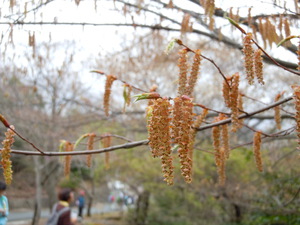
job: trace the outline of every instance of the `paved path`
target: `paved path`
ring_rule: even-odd
[[[31,224],[29,223],[32,219],[33,215],[33,210],[29,209],[20,209],[22,210],[11,211],[8,217],[8,221],[7,225],[16,225]],[[92,214],[98,214],[110,212],[114,211],[118,211],[121,209],[115,205],[113,205],[105,203],[97,203],[92,209]],[[42,218],[48,218],[50,214],[49,209],[43,209],[41,215]],[[77,209],[73,206],[72,211],[72,212],[77,213]]]

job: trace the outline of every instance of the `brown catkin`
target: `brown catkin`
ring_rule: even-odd
[[[13,172],[12,169],[11,154],[11,147],[14,142],[14,137],[15,133],[11,130],[14,130],[14,126],[12,125],[11,125],[9,130],[8,128],[6,133],[5,131],[5,138],[2,142],[3,147],[1,151],[1,160],[0,162],[1,166],[2,166],[4,179],[6,184],[11,184],[12,180],[12,176]]]
[[[297,70],[300,71],[300,38],[299,36],[298,48],[297,53],[298,61],[298,65]]]
[[[218,168],[220,164],[220,152],[221,142],[220,137],[221,131],[219,126],[214,126],[212,129],[212,135],[213,143],[215,158],[215,162],[217,166]],[[219,120],[218,116],[217,118],[214,119],[214,122],[218,122]]]
[[[179,81],[178,92],[178,96],[182,96],[183,95],[186,93],[187,75],[188,70],[187,55],[188,51],[186,48],[179,51],[178,68],[179,66]]]
[[[201,59],[201,50],[199,49],[198,48],[195,52],[194,59],[190,75],[190,77],[189,77],[186,91],[186,95],[191,96],[192,96],[196,82],[197,82],[200,67]]]
[[[249,8],[248,11],[248,17],[247,18],[248,26],[252,27],[252,19],[251,12],[252,8]]]
[[[231,130],[232,132],[236,132],[239,127],[239,118],[238,120],[239,112],[238,105],[239,87],[239,75],[240,74],[236,73],[232,76],[232,79],[230,93],[230,101],[231,113],[232,125]]]
[[[251,33],[247,33],[243,40],[243,50],[242,50],[244,54],[244,64],[246,72],[248,82],[250,85],[253,84],[254,77],[253,58],[254,60],[253,56],[254,52],[253,54],[252,39],[252,35]]]
[[[185,13],[182,20],[181,27],[181,32],[183,33],[191,31],[190,20],[190,16],[191,18],[190,14],[186,13]]]
[[[259,49],[257,49],[254,53],[254,69],[255,75],[257,78],[259,83],[263,85],[264,84],[263,71],[263,61],[261,55],[262,55],[262,51]]]
[[[279,131],[281,128],[281,120],[280,105],[276,106],[274,108],[274,118],[276,125],[276,127]],[[282,95],[282,93],[278,93],[280,94],[277,94],[274,100],[275,102],[279,101]]]
[[[107,75],[106,78],[105,89],[103,105],[104,105],[104,109],[106,116],[109,116],[109,102],[111,93],[111,89],[113,82],[117,79],[116,76],[112,75]]]
[[[108,134],[105,134],[102,140],[102,142],[103,148],[107,148],[111,146],[112,139],[111,134],[107,133]],[[105,169],[109,169],[110,167],[110,154],[109,152],[105,152]]]
[[[162,164],[162,171],[164,178],[168,185],[172,185],[174,176],[173,175],[173,159],[171,153],[171,144],[170,121],[170,111],[171,105],[168,99],[164,98],[160,98],[153,101],[153,110],[148,127],[149,137],[149,145],[151,149],[153,157],[160,157]]]
[[[238,105],[239,115],[243,113],[244,112],[243,101],[243,93],[239,92],[238,97]],[[239,123],[238,128],[239,129],[243,127],[244,119],[239,119]]]
[[[261,172],[263,172],[263,166],[261,154],[260,147],[261,149],[261,132],[256,132],[254,133],[253,142],[253,151],[255,159],[257,169]]]
[[[225,153],[226,158],[228,159],[229,157],[230,152],[229,143],[229,139],[228,124],[225,124],[220,126],[222,141],[222,147]],[[220,114],[220,117],[219,115],[220,120],[223,120],[228,118],[223,114]]]
[[[280,14],[279,19],[278,28],[280,32],[281,37],[282,36],[283,22],[283,16],[284,15]]]
[[[232,107],[230,105],[230,85],[232,77],[226,77],[226,82],[224,79],[223,84],[223,86],[222,91],[225,104],[228,108]]]
[[[149,91],[151,93],[152,92],[156,92],[158,87],[156,86],[158,85],[152,85],[152,86]],[[154,100],[150,99],[148,101],[148,107],[152,105],[153,105],[153,101]],[[148,109],[145,110],[148,111]]]
[[[182,115],[183,113],[181,124],[180,137],[178,140],[179,147],[178,152],[180,160],[181,167],[181,171],[184,178],[187,183],[191,183],[192,179],[192,160],[190,157],[192,154],[193,149],[190,149],[194,146],[191,146],[193,131],[192,124],[193,126],[193,104],[191,100],[192,99],[182,99],[183,103],[183,108]]]
[[[218,157],[220,162],[219,163],[219,164],[217,168],[218,173],[219,177],[219,184],[220,186],[224,186],[225,185],[226,177],[225,167],[226,165],[226,153],[224,149],[225,148],[220,148],[219,155]]]
[[[90,133],[88,137],[89,137],[87,143],[87,149],[89,150],[93,150],[94,148],[94,138],[97,136],[93,133]],[[86,157],[86,163],[88,167],[91,167],[92,163],[92,154],[88,154]]]
[[[176,98],[172,100],[174,101],[173,114],[172,135],[174,139],[174,143],[179,145],[178,154],[180,159],[181,169],[182,175],[187,183],[191,183],[192,179],[192,160],[190,157],[193,145],[191,143],[193,139],[193,127],[192,129],[193,123],[193,105],[192,100],[186,96]]]
[[[295,115],[296,125],[296,129],[298,140],[298,148],[299,150],[300,140],[300,86],[296,85],[292,86],[292,87],[294,91],[294,104],[296,111]]]
[[[206,108],[202,110],[204,111],[203,112],[197,116],[195,121],[194,123],[194,127],[197,128],[201,126],[201,125],[208,113],[208,109]],[[196,133],[195,131],[194,133]]]
[[[67,179],[69,178],[71,169],[71,161],[72,157],[71,155],[67,155],[65,156],[64,165],[64,174]],[[65,152],[72,152],[73,150],[73,144],[69,142],[66,142],[65,145]]]
[[[266,32],[265,25],[265,24],[267,24],[262,22],[262,18],[259,18],[259,26],[258,24],[260,34],[261,34],[264,45],[264,48],[266,48],[267,42]]]
[[[284,26],[285,34],[286,37],[289,37],[291,35],[290,26],[288,18],[285,18],[283,22]]]

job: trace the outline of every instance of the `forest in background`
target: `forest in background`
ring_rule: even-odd
[[[12,147],[13,179],[8,189],[14,193],[9,199],[30,197],[35,199],[33,224],[38,224],[43,197],[46,199],[46,206],[51,207],[56,200],[56,192],[58,185],[86,190],[90,206],[97,201],[103,201],[109,192],[101,193],[108,182],[119,180],[137,197],[136,206],[123,217],[130,224],[173,224],[178,225],[205,224],[299,224],[299,154],[294,102],[289,100],[280,104],[280,116],[273,106],[261,113],[244,118],[243,127],[236,132],[230,132],[230,157],[226,162],[226,186],[219,186],[218,169],[215,163],[212,130],[203,128],[213,124],[220,111],[231,117],[231,109],[226,106],[222,95],[223,79],[219,70],[227,76],[240,72],[240,88],[243,99],[243,110],[245,114],[270,106],[275,102],[290,98],[293,94],[292,85],[299,85],[299,76],[297,52],[299,37],[299,1],[243,1],[239,6],[223,1],[201,1],[187,0],[183,6],[179,1],[121,1],[47,1],[3,1],[1,9],[1,72],[0,93],[1,113],[17,131],[45,152],[58,152],[61,144],[64,140],[74,143],[84,134],[96,134],[93,149],[105,149],[105,136],[111,135],[111,146],[137,143],[137,147],[119,149],[101,154],[93,154],[91,167],[87,167],[85,155],[72,156],[70,179],[64,178],[64,157],[26,155],[18,154],[18,150],[34,150],[31,145],[17,137]],[[124,98],[124,93],[132,87],[131,97],[148,91],[157,84],[156,92],[163,96],[175,98],[179,82],[178,52],[185,47],[175,43],[174,49],[165,55],[165,50],[172,39],[180,40],[191,49],[200,49],[202,54],[213,61],[202,59],[198,78],[193,95],[193,101],[209,109],[206,117],[196,135],[193,157],[193,181],[188,185],[180,174],[180,163],[174,147],[174,184],[170,187],[163,181],[161,162],[153,158],[147,142],[148,134],[146,116],[147,100],[134,102],[134,98]],[[249,86],[244,66],[243,41],[244,36],[237,26],[253,33],[254,39],[270,57],[264,54],[264,86],[256,81]],[[261,153],[263,161],[263,173],[257,170],[252,149],[253,133],[262,131]],[[106,78],[110,73],[117,77],[111,88],[109,117],[103,106]],[[78,151],[88,149],[87,137],[76,146]],[[275,46],[282,40],[292,35],[297,36],[279,47]],[[204,107],[194,107],[194,114],[202,115]],[[1,141],[7,127],[1,126]],[[188,58],[191,63],[194,53],[188,52]],[[232,25],[226,16],[240,24]],[[85,13],[89,13],[87,17],[77,17]],[[69,29],[64,37],[64,29]],[[111,37],[112,41],[102,36]]]

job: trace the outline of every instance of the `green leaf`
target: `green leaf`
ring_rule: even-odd
[[[245,30],[241,28],[237,22],[232,19],[228,17],[224,17],[229,20],[229,22],[237,28],[244,34],[246,34]]]
[[[90,135],[88,133],[81,136],[81,137],[77,139],[74,145],[73,151],[74,149],[75,151],[75,149],[79,144],[79,143],[87,137]]]
[[[168,44],[164,52],[168,55],[174,48],[176,41],[176,39],[172,39]]]
[[[297,36],[294,35],[287,37],[279,42],[277,45],[277,47],[281,46],[281,45],[290,40],[294,38],[300,38],[300,36]]]
[[[133,96],[133,97],[137,98],[135,100],[135,102],[140,100],[149,99],[155,99],[160,98],[160,97],[159,93],[155,92],[150,92],[152,93],[145,93]]]

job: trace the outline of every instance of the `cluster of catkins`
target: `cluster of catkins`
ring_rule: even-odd
[[[185,48],[179,52],[180,57],[178,61],[179,73],[179,79],[178,96],[173,99],[173,105],[168,98],[159,98],[151,101],[151,104],[148,105],[148,121],[149,143],[153,157],[160,157],[162,162],[162,170],[165,180],[169,185],[173,184],[173,177],[174,179],[173,168],[172,145],[177,146],[181,167],[181,173],[187,183],[192,182],[192,157],[194,138],[195,136],[194,123],[201,124],[200,120],[193,121],[194,114],[193,111],[193,104],[191,96],[198,76],[201,59],[200,54],[201,54],[200,50],[195,50],[194,61],[190,72],[190,76],[188,76],[189,69],[187,61],[187,54],[189,50]],[[207,110],[205,110],[205,115],[207,114]],[[198,118],[204,119],[204,116]]]
[[[239,73],[236,73],[231,76],[226,77],[226,80],[224,80],[223,85],[223,89],[222,89],[224,100],[226,106],[231,109],[231,114],[232,124],[231,131],[236,133],[237,129],[241,127],[239,123],[240,123],[238,117],[240,113],[240,110],[242,110],[242,97],[239,91],[239,84],[240,78]]]
[[[260,84],[264,84],[263,75],[263,66],[261,54],[262,54],[261,50],[259,49],[254,50],[252,46],[253,43],[252,38],[252,33],[247,33],[244,38],[243,42],[244,64],[246,72],[248,82],[250,85],[254,83],[255,76]]]

